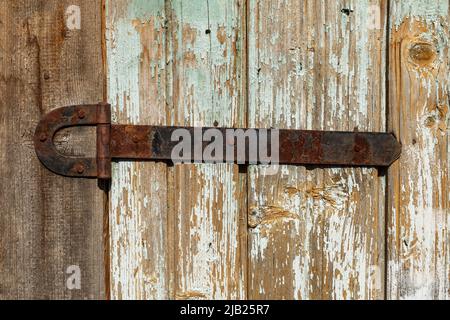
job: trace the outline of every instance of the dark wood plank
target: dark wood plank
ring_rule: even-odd
[[[71,104],[94,103],[103,99],[103,82],[101,42],[101,2],[84,0],[64,1],[0,0],[0,202],[2,209],[0,216],[0,299],[84,299],[103,298],[105,294],[102,234],[102,224],[104,208],[104,195],[94,180],[73,180],[54,175],[41,166],[35,154],[32,139],[36,125],[42,115],[57,107]],[[66,272],[71,265],[79,266],[81,273],[81,290],[69,290],[66,284],[69,276]],[[80,150],[69,143],[78,131],[74,130],[61,135],[63,149],[72,154],[80,154],[90,150]],[[78,5],[81,13],[80,29],[74,20],[66,21],[76,16],[65,14],[70,5]]]

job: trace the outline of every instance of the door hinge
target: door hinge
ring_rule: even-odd
[[[48,113],[38,124],[34,139],[36,154],[45,167],[57,174],[72,177],[111,179],[111,161],[127,160],[158,161],[173,163],[220,163],[290,165],[373,167],[388,167],[400,157],[401,145],[392,133],[341,132],[293,130],[221,128],[206,128],[132,125],[111,124],[111,106],[105,102],[94,105],[82,105],[59,108]],[[56,149],[53,139],[56,133],[61,129],[76,126],[97,126],[96,158],[80,158],[65,156]],[[182,135],[188,135],[187,144],[192,147],[182,155],[174,152],[180,143]],[[216,145],[214,157],[203,155],[211,143]],[[267,149],[265,153],[261,154],[261,149]]]

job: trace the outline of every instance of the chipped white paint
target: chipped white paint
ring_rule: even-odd
[[[161,164],[129,163],[113,164],[113,178],[111,188],[110,221],[111,251],[111,299],[164,299],[169,297],[168,283],[169,265],[165,249],[167,245],[167,203],[165,166]],[[113,122],[133,124],[162,124],[165,116],[165,99],[164,12],[164,1],[123,1],[106,1],[107,25],[108,98],[113,107]]]
[[[111,289],[113,298],[175,298],[184,299],[207,298],[233,298],[240,299],[245,297],[245,229],[241,229],[245,205],[243,182],[236,167],[231,165],[179,166],[169,169],[161,164],[115,163],[111,199]],[[244,77],[242,51],[244,2],[240,1],[210,1],[200,4],[182,0],[164,1],[114,1],[107,1],[108,96],[114,107],[113,120],[132,124],[164,124],[212,126],[217,122],[221,126],[243,126],[244,97],[242,91]]]
[[[176,281],[175,294],[177,298],[244,299],[246,294],[245,244],[245,230],[242,223],[245,212],[245,189],[237,167],[232,165],[184,165],[175,167],[174,178],[174,208],[176,220]],[[172,90],[173,106],[171,116],[174,125],[209,126],[243,126],[245,105],[242,93],[244,72],[243,67],[243,30],[244,1],[237,0],[229,1],[212,0],[201,3],[190,1],[170,1],[172,25],[170,46],[173,59],[173,86]]]
[[[428,23],[434,24],[439,22],[442,18],[447,16],[449,11],[449,1],[445,0],[407,0],[405,1],[395,1],[391,7],[391,15],[393,23],[392,26],[397,28],[404,22],[404,18],[408,17],[412,20],[417,19],[426,21]]]
[[[367,17],[374,5],[380,7],[382,1],[266,1],[250,0],[249,5],[249,126],[295,128],[302,129],[353,130],[356,126],[361,130],[385,131],[384,80],[384,51],[387,45],[381,40],[385,34],[385,17],[381,19],[381,30],[374,29]],[[303,299],[318,298],[348,299],[353,298],[382,298],[383,273],[373,272],[374,268],[383,269],[383,225],[384,203],[379,198],[384,194],[385,182],[373,169],[336,169],[308,171],[302,168],[282,167],[281,174],[275,177],[266,177],[261,169],[252,167],[249,176],[250,236],[250,292],[253,298],[263,297],[270,292],[270,297]],[[349,9],[350,13],[346,15],[341,9]]]
[[[163,164],[115,163],[111,199],[111,298],[243,299],[248,298],[340,299],[383,298],[386,279],[388,298],[449,298],[449,267],[448,124],[448,1],[393,1],[391,9],[391,38],[398,40],[396,32],[409,32],[403,43],[424,42],[437,48],[436,59],[427,64],[404,56],[401,64],[406,102],[397,103],[391,92],[391,111],[397,107],[390,119],[405,147],[403,166],[409,170],[390,175],[389,240],[388,275],[384,274],[386,180],[373,169],[306,169],[283,166],[277,176],[266,175],[266,168],[249,167],[247,195],[244,175],[233,165],[184,165],[169,169]],[[114,121],[136,124],[211,125],[337,130],[386,131],[385,81],[386,57],[386,0],[327,1],[323,0],[229,1],[135,0],[107,0],[108,96],[114,107]],[[244,13],[248,2],[248,120],[246,114]],[[417,27],[420,20],[427,28]],[[400,115],[406,122],[400,125]]]
[[[446,299],[450,298],[449,240],[450,206],[448,181],[449,165],[448,157],[449,143],[448,119],[449,87],[449,52],[448,47],[449,25],[449,10],[448,1],[410,1],[392,1],[391,65],[396,66],[392,71],[391,101],[395,107],[392,111],[392,127],[403,143],[404,153],[400,162],[391,169],[391,176],[389,237],[388,286],[388,297],[392,299]]]

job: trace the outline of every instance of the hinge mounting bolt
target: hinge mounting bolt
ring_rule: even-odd
[[[77,112],[79,119],[84,119],[86,115],[85,111],[84,110],[80,110]]]
[[[47,134],[43,133],[41,133],[39,137],[39,138],[41,142],[45,142],[46,141],[48,137]]]
[[[78,174],[83,174],[85,170],[84,166],[81,164],[77,164],[75,168]]]

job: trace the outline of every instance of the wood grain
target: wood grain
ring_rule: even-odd
[[[100,1],[24,1],[0,0],[0,202],[3,208],[0,219],[0,299],[97,299],[105,297],[102,238],[103,194],[96,181],[68,179],[54,175],[41,166],[34,152],[33,140],[34,130],[42,115],[57,107],[74,104],[95,103],[102,100],[101,19]],[[68,290],[66,284],[67,277],[66,270],[71,265],[79,266],[81,271],[81,290]],[[66,12],[68,5],[78,5],[81,10],[81,29],[68,29]],[[68,144],[60,147],[71,155],[92,151],[71,148]],[[63,140],[70,141],[78,131],[74,130],[65,134]]]
[[[265,168],[251,167],[249,177],[249,298],[267,299],[379,299],[384,297],[384,203],[385,179],[374,169],[320,169],[283,166],[276,175],[269,175]],[[297,1],[285,0],[271,1],[249,0],[249,126],[295,129],[385,131],[385,25],[387,11],[385,1]],[[380,13],[379,25],[372,23],[374,8]]]
[[[175,279],[174,294],[176,299],[244,299],[246,292],[246,228],[245,224],[246,208],[245,174],[241,175],[236,165],[180,165],[171,170],[171,193],[172,213],[175,219],[174,226]],[[245,108],[243,90],[245,71],[243,55],[244,46],[245,12],[244,1],[238,0],[226,1],[210,0],[201,3],[190,1],[169,1],[169,30],[170,34],[169,45],[171,56],[171,104],[170,117],[173,125],[200,126],[230,126],[241,127],[245,125]]]
[[[392,1],[390,20],[391,24],[390,49],[390,113],[389,124],[403,144],[403,155],[400,161],[393,166],[389,172],[388,271],[388,280],[387,293],[389,299],[450,299],[450,275],[449,260],[450,254],[449,219],[450,215],[449,182],[449,52],[448,48],[449,28],[449,1]]]
[[[442,0],[337,0],[251,0],[211,1],[155,0],[107,0],[102,23],[102,1],[0,0],[0,201],[4,208],[0,217],[0,299],[88,299],[109,297],[116,299],[404,299],[450,299],[449,178],[449,3]],[[171,125],[254,127],[332,130],[393,131],[404,145],[404,157],[389,170],[388,177],[374,169],[281,167],[273,176],[267,168],[250,167],[247,174],[232,165],[185,165],[172,167],[159,163],[114,163],[109,209],[110,256],[103,262],[102,219],[109,201],[94,181],[68,179],[52,175],[35,158],[32,141],[35,126],[43,114],[59,106],[101,101],[104,93],[104,65],[107,70],[107,97],[114,107],[113,121],[117,123]],[[70,155],[93,154],[92,130],[74,129],[58,134],[58,149]],[[81,290],[66,289],[66,269],[73,264],[81,267]],[[70,4],[81,7],[81,27],[68,28],[66,9]]]
[[[112,298],[141,298],[145,299],[166,298],[188,299],[193,298],[243,298],[245,293],[245,258],[246,242],[245,223],[246,193],[244,187],[245,175],[240,175],[236,166],[226,165],[187,165],[168,169],[164,164],[143,164],[121,163],[114,166],[111,200],[111,278]],[[199,5],[186,1],[134,1],[107,1],[107,47],[109,98],[115,107],[114,120],[121,123],[212,126],[216,123],[221,126],[243,126],[244,108],[242,91],[245,72],[242,58],[244,9],[242,1],[209,1]]]
[[[110,216],[111,284],[111,299],[169,299],[169,277],[173,270],[170,263],[169,238],[170,229],[168,225],[167,174],[166,165],[155,163],[120,162],[113,165],[113,180],[111,188]],[[113,107],[113,122],[129,124],[145,124],[162,125],[166,124],[166,80],[167,76],[166,55],[166,18],[164,1],[121,1],[106,1],[106,47],[108,78],[108,98]]]

